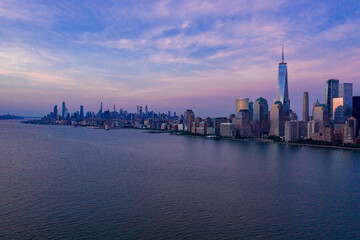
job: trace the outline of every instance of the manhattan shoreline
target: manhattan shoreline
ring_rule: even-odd
[[[288,142],[282,142],[274,141],[270,139],[262,138],[239,138],[231,137],[211,136],[207,135],[193,134],[189,132],[176,131],[170,130],[162,130],[158,129],[156,130],[152,129],[148,129],[129,127],[124,127],[120,128],[113,128],[110,130],[120,130],[127,129],[140,130],[144,133],[151,134],[158,134],[162,133],[162,134],[166,133],[170,135],[180,136],[187,137],[195,137],[216,140],[224,140],[233,141],[248,142],[269,143],[285,145],[296,146],[302,146],[318,148],[330,148],[334,149],[353,150],[360,151],[360,148],[354,147],[339,146],[329,145],[322,145],[302,143]],[[29,120],[25,121],[19,121],[23,124],[44,125],[58,126],[69,127],[79,127],[86,128],[92,130],[104,130],[104,128],[100,127],[77,126],[69,125],[49,124],[45,124],[40,121],[36,120]]]

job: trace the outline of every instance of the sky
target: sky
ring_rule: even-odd
[[[317,100],[324,102],[325,80],[332,78],[354,83],[354,95],[360,95],[360,0],[337,1],[283,0],[206,0],[196,1],[192,0],[82,1],[27,1],[1,0],[0,5],[0,114],[10,113],[26,116],[42,116],[51,111],[54,105],[65,101],[70,111],[79,110],[79,105],[84,105],[84,110],[98,112],[102,100],[105,109],[121,108],[132,112],[136,111],[136,105],[148,105],[150,110],[165,112],[169,110],[181,113],[188,108],[193,109],[196,115],[204,117],[227,116],[235,111],[235,98],[248,97],[253,101],[263,96],[271,106],[276,95],[277,68],[281,58],[281,45],[285,44],[285,60],[288,64],[290,107],[302,118],[302,93],[308,90],[310,97],[310,106]]]

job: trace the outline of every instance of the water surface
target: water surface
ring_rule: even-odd
[[[166,134],[146,134],[139,130],[113,130],[109,131],[61,126],[45,126],[21,124],[17,121],[0,121],[0,239],[206,239],[360,239],[360,151],[290,146],[275,144],[206,139],[197,137],[173,136]]]

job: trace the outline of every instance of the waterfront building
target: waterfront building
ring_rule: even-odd
[[[285,120],[283,104],[279,101],[275,101],[275,103],[271,106],[270,113],[270,135],[279,136],[283,136],[284,134],[284,126]]]
[[[333,98],[333,115],[332,113],[333,118],[333,122],[336,123],[343,123],[344,121],[344,99],[342,98]]]
[[[225,137],[235,137],[236,135],[236,129],[234,124],[232,123],[221,123],[220,126],[220,136]]]
[[[339,96],[339,80],[335,79],[330,79],[326,81],[325,96],[325,105],[327,106],[328,110],[329,117],[332,121],[333,119],[333,98],[338,98]]]
[[[229,120],[225,117],[216,117],[218,118],[214,118],[213,124],[215,131],[215,135],[219,136],[220,134],[220,129],[221,123],[227,123],[228,121]]]
[[[344,100],[344,106],[348,106],[352,107],[353,88],[353,84],[351,83],[343,83],[339,85],[339,98],[343,98]]]
[[[187,125],[188,127],[187,129],[188,131],[193,133],[193,131],[195,131],[196,126],[196,122],[194,121],[195,117],[193,113],[188,116],[188,121]]]
[[[334,134],[333,127],[331,126],[324,126],[323,128],[322,126],[323,141],[331,143],[334,143]],[[340,134],[340,138],[341,140],[341,136]]]
[[[304,92],[303,95],[303,122],[307,123],[309,120],[309,96],[308,92]]]
[[[299,131],[299,122],[297,121],[291,120],[293,121],[286,121],[285,124],[285,141],[290,142],[292,142],[300,138]]]
[[[354,142],[354,137],[353,130],[350,126],[346,124],[343,128],[342,131],[342,144],[353,144]]]
[[[184,112],[183,122],[185,126],[184,125],[185,129],[183,130],[187,131],[185,130],[189,130],[190,132],[188,122],[189,116],[194,114],[192,110],[190,109],[186,109]]]
[[[241,110],[248,110],[249,112],[249,98],[237,98],[236,101],[235,111],[235,115]]]
[[[281,102],[285,111],[289,111],[290,109],[290,102],[288,88],[288,80],[287,63],[284,62],[284,46],[282,49],[282,61],[283,62],[279,63],[278,70],[278,76],[276,96],[276,101],[277,101]]]
[[[236,131],[237,136],[249,137],[253,135],[251,133],[251,129],[250,112],[247,110],[241,110],[237,113],[236,118],[233,118],[232,123],[235,125]]]
[[[206,134],[209,135],[215,135],[215,128],[214,127],[210,127],[208,126],[206,130]]]
[[[356,118],[359,122],[360,120],[360,96],[354,96],[352,99],[352,116]]]
[[[328,109],[326,105],[324,104],[316,104],[313,110],[313,120],[319,122],[320,124],[320,128],[323,128],[321,127],[327,125],[330,123],[329,118]]]
[[[307,124],[309,122],[305,122],[307,123],[300,121],[302,122],[299,122],[299,131],[300,137],[306,138],[307,136]]]
[[[257,121],[260,125],[264,122],[263,121],[268,119],[268,105],[267,100],[261,97],[257,99],[254,104],[253,115],[253,121]]]
[[[358,136],[359,134],[359,119],[358,121],[355,117],[351,116],[353,117],[348,118],[346,124],[350,127],[351,127],[353,132],[353,136]]]
[[[309,139],[313,138],[313,134],[315,133],[319,133],[320,131],[320,123],[316,121],[312,120],[307,123],[307,138]]]

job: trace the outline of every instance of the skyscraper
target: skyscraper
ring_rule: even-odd
[[[352,99],[352,116],[356,118],[356,119],[360,121],[360,96],[354,96]]]
[[[332,114],[333,118],[333,122],[336,123],[343,123],[345,121],[344,114],[344,109],[345,111],[344,104],[344,99],[342,98],[333,98],[333,112]]]
[[[325,104],[328,108],[328,112],[330,119],[333,119],[333,98],[338,98],[339,96],[339,80],[334,79],[330,79],[326,81],[325,96]]]
[[[84,119],[84,109],[82,105],[80,107],[80,119]]]
[[[254,103],[251,101],[249,104],[249,111],[250,117],[250,121],[253,121],[253,109]]]
[[[104,112],[103,111],[103,103],[101,101],[101,104],[100,113]]]
[[[276,100],[281,102],[284,108],[284,110],[289,111],[290,109],[290,102],[288,90],[288,78],[287,67],[287,63],[284,62],[284,45],[282,48],[282,61],[283,62],[279,63],[278,72],[277,91]]]
[[[62,118],[66,118],[67,114],[67,110],[65,102],[63,100],[62,105]]]
[[[267,100],[261,97],[257,99],[254,104],[253,120],[256,121],[257,121],[261,124],[264,120],[268,119],[268,105]]]
[[[235,111],[235,115],[241,110],[249,110],[249,98],[237,98],[236,101]]]
[[[309,121],[309,96],[308,92],[304,92],[303,95],[303,122],[305,122],[305,123]]]
[[[285,122],[284,111],[282,103],[280,101],[276,101],[271,107],[270,112],[270,135],[279,136],[284,136],[284,126]]]
[[[339,87],[339,97],[344,99],[344,105],[347,106],[352,106],[353,88],[353,84],[351,83],[341,83]]]
[[[328,109],[326,105],[324,104],[316,104],[314,105],[313,114],[313,120],[320,123],[320,128],[329,124],[329,118]]]
[[[54,113],[54,118],[57,118],[58,116],[58,109],[56,104],[54,107],[53,115]]]

